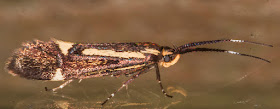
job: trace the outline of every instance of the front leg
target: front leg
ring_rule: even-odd
[[[51,91],[55,92],[56,90],[61,89],[72,82],[73,80],[74,79],[69,79],[71,80],[68,80],[59,86],[55,88],[51,89],[47,89],[49,88],[45,87],[46,92],[47,91]]]
[[[173,96],[167,94],[164,89],[161,82],[160,74],[158,65],[156,62],[155,66],[156,70],[156,74],[158,82],[160,86],[162,93],[166,96],[172,98]]]
[[[139,71],[129,79],[123,83],[123,85],[119,88],[117,89],[119,90],[117,90],[113,93],[101,104],[102,106],[109,100],[113,97],[114,97],[116,93],[120,91],[123,87],[125,87],[135,79],[137,78],[142,74],[148,71],[146,70],[149,70],[149,67],[146,67],[144,68]]]

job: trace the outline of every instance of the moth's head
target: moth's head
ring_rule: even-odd
[[[172,48],[168,47],[163,47],[162,49],[161,56],[162,54],[162,59],[160,61],[160,65],[162,65],[164,67],[170,67],[170,66],[175,64],[176,63],[177,63],[180,58],[180,54],[175,52],[177,51],[176,50]]]
[[[38,40],[34,40],[33,42],[24,43],[21,48],[17,49],[12,56],[8,60],[7,65],[6,63],[6,68],[10,74],[15,75],[13,76],[18,75],[25,78],[32,79],[50,79],[52,75],[50,73],[54,72],[57,66],[57,60],[55,54],[47,51],[51,51],[57,47],[50,42],[43,42]]]

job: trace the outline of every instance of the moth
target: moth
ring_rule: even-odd
[[[239,53],[238,52],[220,49],[197,47],[203,45],[225,42],[248,43],[271,47],[272,45],[242,40],[226,39],[195,42],[172,48],[167,46],[161,46],[157,44],[149,42],[114,43],[75,43],[63,41],[55,39],[46,42],[38,40],[30,41],[32,42],[23,43],[21,48],[17,49],[7,61],[6,68],[10,74],[15,75],[29,79],[39,80],[62,81],[66,82],[58,87],[51,89],[44,88],[47,90],[54,91],[62,88],[73,81],[75,79],[84,79],[97,77],[110,76],[117,77],[123,75],[130,77],[129,79],[122,84],[122,86],[109,96],[102,104],[103,105],[119,91],[141,75],[154,68],[156,69],[156,78],[163,94],[168,97],[172,98],[172,96],[166,93],[161,82],[159,66],[168,67],[174,65],[179,59],[182,54],[198,52],[220,52],[249,57],[261,60],[270,63],[270,61],[263,58],[251,55]]]

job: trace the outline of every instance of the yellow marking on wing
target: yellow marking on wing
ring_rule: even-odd
[[[87,76],[94,74],[100,74],[101,76],[101,73],[107,70],[112,71],[125,70],[129,69],[142,67],[146,65],[144,64],[140,64],[142,65],[137,65],[120,68],[114,69],[105,69],[97,71],[85,73],[85,75],[89,75]]]
[[[105,69],[101,70],[92,72],[85,73],[85,75],[91,76],[89,75],[97,74],[102,75],[102,72],[107,71],[105,70],[111,71],[115,71],[111,69]]]
[[[104,60],[103,64],[107,64],[108,60]],[[102,62],[102,61],[101,60],[101,62]]]
[[[107,60],[103,61],[95,60],[87,60],[89,61],[85,64],[91,65],[95,65],[106,64]],[[80,64],[84,64],[86,62],[81,61]]]
[[[157,55],[161,52],[160,51],[153,49],[147,49],[139,51],[142,53],[147,53]]]
[[[127,70],[128,69],[137,68],[145,66],[145,64],[140,64],[142,65],[137,65],[125,67],[116,69],[113,70]]]
[[[60,49],[64,55],[67,55],[68,51],[73,45],[75,43],[70,42],[66,42],[66,41],[59,40],[52,38],[51,40],[55,42],[57,44],[58,44]]]
[[[117,52],[113,50],[101,50],[90,48],[91,49],[86,49],[81,52],[85,55],[93,55],[108,56],[114,57],[127,58],[132,58],[130,57],[139,58],[145,58],[145,55],[143,53],[137,52]]]
[[[83,54],[88,55],[93,55],[108,56],[114,57],[127,58],[132,58],[130,57],[137,58],[143,58],[147,57],[143,54],[146,53],[157,55],[161,52],[160,51],[153,49],[148,49],[142,50],[139,52],[130,52],[132,51],[124,52],[117,52],[113,50],[102,50],[91,48],[87,49],[84,49],[82,52]]]
[[[61,68],[57,68],[55,73],[51,80],[52,81],[60,81],[65,79],[61,72],[63,70]]]
[[[89,76],[92,75],[100,73],[96,71],[95,71],[93,72],[89,72],[85,73],[85,75]]]

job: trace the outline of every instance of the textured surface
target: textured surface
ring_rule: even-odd
[[[29,79],[42,80],[60,80],[79,79],[83,79],[95,77],[111,76],[130,75],[146,66],[149,66],[158,62],[162,57],[160,53],[161,49],[159,45],[152,43],[148,42],[132,43],[99,43],[95,44],[91,43],[80,43],[76,44],[57,40],[53,39],[56,41],[41,41],[37,40],[23,44],[21,48],[17,49],[7,62],[7,66],[6,67],[12,75],[18,75],[25,78]],[[68,51],[64,53],[62,51]]]
[[[56,45],[56,44],[49,42],[45,42],[37,40],[34,40],[36,41],[25,43],[21,46],[23,47],[17,49],[10,58],[7,62],[7,70],[13,75],[18,75],[25,78],[30,79],[46,80],[50,80],[53,76],[53,74],[58,67],[59,65],[59,61],[57,60],[61,60],[61,56],[56,56],[61,53],[60,52],[60,51]]]

